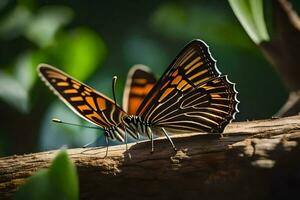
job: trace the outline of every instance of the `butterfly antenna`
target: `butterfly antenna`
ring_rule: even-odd
[[[54,119],[53,117],[52,122],[60,124],[64,124],[69,125],[81,127],[94,129],[98,129],[103,130],[102,128],[98,127],[88,126],[76,124],[68,122],[65,122],[59,119],[55,118]]]
[[[113,76],[112,83],[112,89],[113,95],[114,103],[117,104],[116,101],[115,89],[117,78],[117,76]]]
[[[82,148],[86,148],[91,145],[95,143],[96,141],[97,140],[90,142],[82,146]]]

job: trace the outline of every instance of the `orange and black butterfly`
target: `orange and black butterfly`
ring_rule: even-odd
[[[154,134],[159,135],[164,134],[170,141],[174,149],[176,149],[168,133],[214,132],[219,133],[223,131],[225,127],[234,117],[238,111],[237,107],[238,101],[236,98],[237,94],[233,83],[227,80],[227,76],[221,75],[216,66],[216,62],[211,56],[207,45],[202,40],[195,40],[186,45],[157,82],[154,77],[146,78],[143,73],[150,74],[145,70],[132,70],[129,74],[129,78],[126,84],[124,103],[125,111],[111,99],[78,81],[70,76],[55,68],[44,64],[39,65],[38,69],[42,78],[59,97],[67,105],[77,114],[92,123],[103,128],[107,138],[116,139],[120,141],[124,141],[125,133],[129,133],[133,137],[137,139],[141,135],[148,136],[152,142],[152,152]]]

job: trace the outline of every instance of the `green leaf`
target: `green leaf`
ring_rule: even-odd
[[[13,74],[22,86],[29,92],[35,82],[37,78],[37,74],[36,69],[37,65],[42,62],[48,57],[47,52],[46,52],[42,50],[38,51],[27,51],[19,55],[16,59],[14,67]]]
[[[53,43],[55,38],[55,35],[60,28],[71,21],[73,13],[72,12],[69,8],[61,6],[46,6],[48,7],[41,8],[38,13],[31,22],[28,26],[27,30],[26,31],[26,35],[28,39],[34,42],[41,47],[44,47],[49,45]]]
[[[228,0],[231,7],[236,16],[247,33],[252,40],[257,44],[258,44],[263,41],[267,41],[269,40],[269,36],[267,32],[267,31],[263,14],[263,4],[262,0]]]
[[[13,70],[11,74],[8,74],[0,70],[0,98],[5,102],[19,111],[23,113],[28,113],[31,107],[30,100],[30,92],[33,85],[37,77],[36,71],[36,67],[38,63],[40,63],[43,58],[42,55],[35,52],[28,51],[22,54],[17,58],[13,67]]]
[[[3,101],[17,109],[22,112],[27,112],[29,108],[28,95],[26,88],[16,79],[13,77],[8,75],[1,71],[0,72],[0,97]]]
[[[33,85],[36,79],[36,65],[33,65],[36,63],[33,63],[33,58],[34,54],[31,52],[26,52],[22,54],[16,59],[16,61],[14,69],[14,74],[16,78],[23,87],[29,92],[29,91]]]
[[[49,178],[51,185],[55,190],[57,194],[56,198],[67,199],[73,200],[78,199],[78,195],[79,191],[78,186],[78,179],[75,166],[69,158],[66,152],[67,151],[61,151],[56,157],[53,162],[49,169]]]
[[[264,40],[269,40],[269,36],[267,30],[264,18],[263,5],[263,4],[262,0],[250,0],[250,5],[252,12],[254,24],[255,24],[260,35],[263,41]]]
[[[50,195],[49,193],[52,188],[49,184],[50,183],[47,170],[44,169],[39,171],[35,174],[29,178],[27,180],[25,184],[20,187],[15,196],[15,200],[23,200],[27,199],[34,200],[41,200],[39,199],[49,200],[53,197],[54,197],[51,193],[55,191],[51,191]]]
[[[75,167],[71,160],[69,158],[65,150],[61,150],[55,158],[52,163],[48,170],[44,169],[39,171],[28,179],[25,184],[20,187],[16,194],[15,199],[18,200],[22,200],[26,199],[37,200],[43,199],[44,200],[53,200],[51,199],[60,200],[64,200],[66,199],[71,200],[75,200],[79,199],[78,180]]]
[[[53,55],[58,61],[59,67],[63,67],[64,71],[65,71],[80,80],[84,80],[90,76],[98,66],[104,59],[105,54],[106,50],[104,43],[100,37],[95,33],[88,29],[80,28],[75,30],[69,34],[65,34],[60,37],[57,42],[58,45],[52,49]]]

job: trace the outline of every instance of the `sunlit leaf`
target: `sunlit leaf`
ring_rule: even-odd
[[[26,90],[21,83],[20,83],[14,78],[0,71],[0,99],[1,99],[18,110],[22,112],[27,112],[29,104],[28,99],[28,94]]]
[[[76,200],[79,198],[79,194],[78,179],[75,166],[72,162],[68,157],[67,153],[63,150],[56,156],[51,165],[48,169],[42,169],[32,176],[28,178],[24,185],[21,186],[16,194],[15,199],[18,200],[30,199],[31,200],[41,200],[39,199],[48,200],[62,200],[66,199],[71,200]]]
[[[31,12],[29,11],[27,7],[21,5],[16,7],[7,15],[7,16],[1,19],[0,26],[0,35],[1,37],[6,39],[10,39],[14,38],[18,36],[24,32],[28,24],[30,23],[32,16]]]
[[[45,55],[34,52],[29,51],[22,54],[16,58],[12,73],[9,75],[2,72],[0,74],[0,84],[1,82],[0,91],[0,98],[7,102],[9,104],[14,107],[18,110],[25,113],[29,111],[31,107],[30,101],[30,97],[29,93],[37,78],[36,68],[37,64],[41,62],[41,61]]]
[[[57,46],[51,50],[53,50],[53,55],[58,61],[61,67],[68,73],[80,80],[84,80],[91,75],[103,60],[105,55],[106,50],[103,42],[101,38],[95,33],[88,29],[80,28],[82,29],[77,29],[73,31],[69,34],[64,34],[58,39]]]
[[[231,7],[233,11],[243,27],[248,34],[251,39],[257,44],[263,41],[265,41],[269,40],[269,38],[266,27],[263,14],[263,4],[262,0],[228,0]]]
[[[18,57],[16,59],[13,74],[21,85],[29,92],[32,87],[34,84],[37,78],[37,73],[36,69],[38,64],[42,62],[50,56],[47,55],[47,51],[41,50],[39,51],[29,51],[25,52]]]
[[[267,30],[264,18],[263,5],[263,1],[261,0],[250,0],[250,5],[252,12],[253,19],[259,33],[263,41],[264,40],[269,40],[269,36]]]
[[[70,21],[72,17],[72,10],[66,7],[58,6],[46,6],[48,7],[41,8],[38,13],[31,22],[28,27],[26,33],[27,38],[34,42],[41,47],[44,47],[48,45],[53,43],[55,35],[60,28],[64,25],[70,22]]]
[[[36,74],[35,65],[33,68],[33,54],[30,52],[25,52],[27,53],[22,54],[16,61],[14,73],[16,78],[21,85],[28,91],[29,91],[33,84],[36,79]]]

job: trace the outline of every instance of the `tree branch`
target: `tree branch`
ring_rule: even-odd
[[[158,139],[155,143],[155,152],[150,154],[150,142],[143,142],[136,144],[129,144],[129,151],[125,150],[125,145],[111,146],[107,157],[103,158],[105,154],[105,149],[87,148],[69,149],[68,153],[77,166],[80,180],[80,193],[81,199],[115,199],[119,198],[126,199],[167,199],[171,198],[178,199],[199,199],[203,198],[216,199],[226,198],[237,199],[259,199],[278,198],[284,191],[284,198],[298,192],[291,187],[287,189],[283,183],[293,180],[297,180],[291,184],[299,184],[299,178],[300,160],[300,149],[298,143],[300,139],[300,115],[286,118],[232,123],[226,128],[223,136],[211,134],[207,135],[200,134],[178,135],[172,138],[179,151],[175,153],[166,139]],[[0,158],[0,199],[10,199],[16,190],[25,180],[29,176],[39,169],[47,167],[57,151],[44,152]]]

